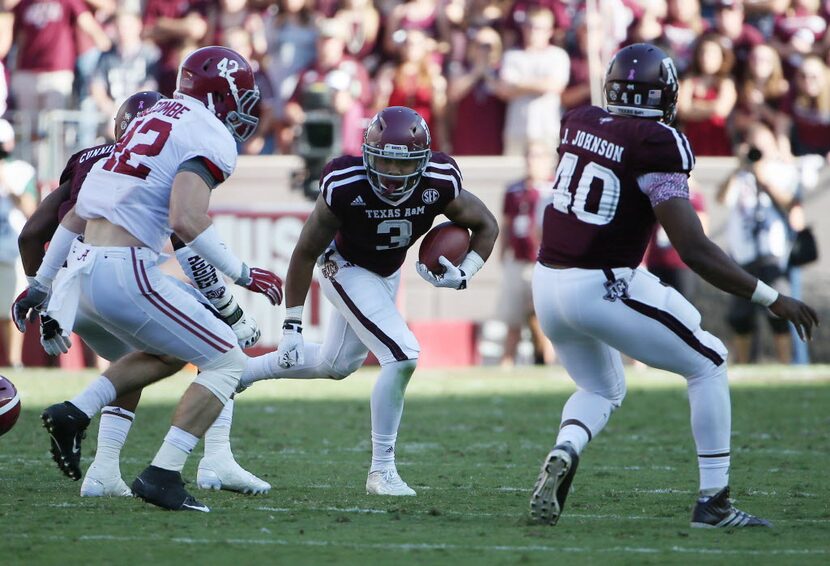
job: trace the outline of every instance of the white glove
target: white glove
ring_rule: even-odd
[[[245,314],[239,306],[234,296],[230,293],[230,299],[224,306],[216,307],[222,320],[231,327],[235,334],[239,345],[243,350],[252,347],[257,343],[261,336],[261,332],[254,318]]]
[[[48,355],[52,356],[56,356],[62,353],[67,353],[72,344],[68,333],[61,328],[56,320],[42,313],[39,321],[41,322],[40,329],[41,334],[40,339],[42,346]]]
[[[283,336],[277,351],[277,357],[279,366],[285,369],[291,368],[296,365],[302,365],[304,362],[304,343],[302,335],[302,325],[300,321],[291,319],[287,319],[283,325]]]
[[[465,289],[469,278],[462,269],[454,265],[444,256],[439,256],[439,263],[445,267],[445,273],[437,275],[433,273],[422,263],[416,261],[416,270],[422,278],[436,287],[442,288]]]

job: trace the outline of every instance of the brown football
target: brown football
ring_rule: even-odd
[[[0,375],[0,436],[9,431],[15,424],[20,414],[21,405],[19,395],[11,381]]]
[[[419,261],[427,266],[429,270],[436,274],[444,273],[445,269],[439,262],[439,257],[443,255],[455,265],[459,265],[466,255],[470,244],[470,235],[467,229],[452,222],[445,222],[432,228],[424,237],[419,247]]]

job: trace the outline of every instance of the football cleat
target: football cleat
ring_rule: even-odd
[[[51,438],[51,453],[54,460],[63,473],[68,477],[76,481],[83,476],[80,468],[81,452],[81,441],[86,436],[85,432],[90,422],[90,418],[74,405],[67,401],[63,403],[52,405],[43,411],[41,419]]]
[[[209,508],[195,499],[185,488],[180,472],[165,469],[150,465],[135,479],[132,485],[132,491],[134,495],[149,503],[168,510],[179,511],[191,511],[210,512]]]
[[[393,496],[415,496],[416,492],[405,483],[394,468],[388,468],[384,470],[372,471],[367,475],[366,488],[367,494]]]
[[[530,503],[530,510],[531,516],[535,521],[551,525],[556,524],[562,512],[571,484],[579,463],[579,456],[569,442],[554,447],[542,464],[541,470],[532,492]]]
[[[115,468],[97,465],[94,461],[84,476],[80,492],[81,497],[131,497],[133,493],[121,477],[119,468]]]
[[[699,498],[694,509],[691,522],[691,528],[732,528],[755,527],[773,527],[769,521],[736,509],[729,497],[729,487],[727,486],[713,496]]]
[[[267,494],[271,488],[270,484],[244,469],[232,457],[203,457],[199,464],[197,475],[197,486],[201,489],[225,490],[254,495]]]

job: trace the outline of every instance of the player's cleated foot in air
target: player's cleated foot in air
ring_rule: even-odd
[[[132,497],[132,492],[122,478],[118,468],[98,465],[94,461],[84,476],[80,492],[81,497]]]
[[[203,457],[199,464],[197,475],[197,486],[202,489],[227,490],[254,495],[267,494],[271,488],[270,484],[244,469],[230,456],[223,457]]]
[[[542,464],[541,470],[532,492],[530,503],[530,510],[531,516],[535,521],[555,526],[561,514],[574,476],[578,466],[579,456],[569,442],[554,447]]]
[[[769,521],[736,509],[729,497],[729,487],[727,486],[713,496],[699,498],[694,509],[691,522],[691,528],[732,528],[755,527],[773,527]]]
[[[384,470],[372,471],[368,474],[366,485],[367,494],[393,496],[415,496],[416,492],[405,483],[394,468],[389,468]]]
[[[77,481],[83,476],[80,467],[81,453],[81,441],[86,436],[85,432],[90,422],[90,418],[74,405],[67,401],[63,403],[53,405],[44,410],[41,417],[44,426],[51,436],[51,453],[54,460],[63,473],[68,477]]]
[[[149,503],[168,510],[179,511],[193,511],[210,512],[209,508],[196,500],[185,488],[180,472],[164,469],[150,465],[135,479],[132,485],[132,491],[134,495]]]

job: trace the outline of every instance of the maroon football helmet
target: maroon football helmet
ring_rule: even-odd
[[[362,147],[363,159],[370,185],[382,199],[396,203],[403,201],[410,196],[418,184],[431,156],[431,137],[427,124],[418,113],[407,107],[395,106],[386,108],[373,117],[364,135],[364,142]]]
[[[260,93],[255,81],[253,71],[246,59],[232,49],[219,46],[207,46],[190,53],[181,64],[178,73],[176,93],[192,97],[202,102],[218,119],[224,123],[237,141],[244,142],[254,133],[258,123]]]
[[[131,96],[122,103],[115,117],[115,126],[114,133],[116,142],[121,138],[135,117],[151,108],[160,100],[165,97],[160,93],[153,91],[142,91]]]
[[[673,61],[664,51],[653,45],[645,43],[638,43],[626,47],[617,52],[610,63],[606,72],[604,90],[606,109],[609,113],[655,119],[671,125],[675,119],[678,94],[678,74]]]

